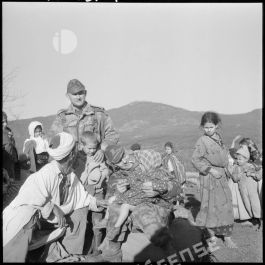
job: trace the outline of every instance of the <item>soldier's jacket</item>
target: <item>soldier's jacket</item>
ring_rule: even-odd
[[[57,116],[51,127],[50,131],[48,132],[48,136],[51,137],[57,133],[64,131],[69,133],[74,136],[76,141],[79,142],[81,133],[85,131],[90,131],[96,134],[101,145],[101,149],[105,149],[107,145],[112,144],[116,144],[119,139],[119,135],[115,129],[112,121],[109,115],[105,112],[104,108],[93,106],[86,103],[85,107],[82,109],[82,113],[80,115],[74,112],[76,111],[71,104],[68,108],[60,110],[57,114]]]

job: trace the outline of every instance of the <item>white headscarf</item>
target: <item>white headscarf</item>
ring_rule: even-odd
[[[30,137],[30,139],[34,139],[35,138],[34,136],[34,132],[37,126],[40,126],[42,129],[43,131],[43,127],[42,123],[41,123],[37,121],[33,121],[29,124],[28,129]]]
[[[23,153],[25,149],[25,143],[31,140],[34,140],[36,142],[36,146],[35,150],[36,154],[39,154],[43,152],[47,152],[48,145],[48,141],[41,136],[37,137],[34,137],[34,132],[37,126],[40,126],[42,129],[43,131],[43,127],[42,123],[41,123],[37,121],[34,121],[29,124],[28,129],[30,137],[30,138],[25,140],[23,148]]]
[[[55,137],[60,136],[60,143],[58,147],[53,149],[54,148],[48,148],[48,152],[50,156],[56,160],[60,160],[64,158],[68,155],[69,155],[75,145],[75,141],[73,136],[70,134],[65,132],[61,132],[54,136]],[[51,143],[53,140],[52,138]]]

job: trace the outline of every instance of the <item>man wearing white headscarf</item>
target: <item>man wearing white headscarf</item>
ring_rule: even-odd
[[[74,138],[68,133],[62,132],[52,138],[48,154],[55,159],[36,172],[30,175],[22,186],[17,196],[3,211],[3,262],[25,262],[28,251],[47,243],[45,240],[51,237],[41,238],[42,243],[37,243],[34,237],[38,231],[36,228],[40,221],[44,223],[57,224],[59,231],[57,230],[56,235],[66,233],[60,242],[53,242],[52,245],[47,245],[48,249],[46,256],[45,261],[55,261],[70,254],[82,254],[84,239],[84,235],[80,235],[81,240],[78,235],[79,227],[86,225],[86,217],[75,220],[75,212],[82,208],[87,207],[91,210],[95,211],[99,211],[98,206],[102,206],[100,202],[86,192],[83,186],[72,170],[72,165],[76,156],[76,144]]]

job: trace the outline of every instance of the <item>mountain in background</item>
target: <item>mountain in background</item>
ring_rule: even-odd
[[[140,143],[143,149],[148,148],[152,148],[162,153],[165,142],[172,141],[176,147],[179,156],[183,161],[189,170],[194,170],[190,162],[190,158],[194,149],[194,145],[202,133],[199,127],[201,117],[204,112],[190,111],[164,104],[158,103],[140,101],[131,103],[127,105],[107,111],[111,117],[117,130],[120,134],[120,143],[128,147],[135,142]],[[261,150],[262,148],[262,109],[257,109],[247,113],[227,115],[228,114],[219,114],[222,120],[221,131],[225,145],[230,146],[233,138],[239,134],[244,137],[249,137],[253,139]],[[55,118],[55,115],[44,117],[37,117],[29,119],[10,121],[9,124],[14,133],[18,150],[21,153],[24,140],[29,137],[28,132],[28,126],[30,122],[36,120],[42,123],[46,132],[50,127]]]

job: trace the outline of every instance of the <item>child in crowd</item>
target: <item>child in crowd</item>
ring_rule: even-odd
[[[250,154],[248,149],[246,145],[243,145],[236,151],[237,163],[233,168],[232,173],[232,177],[235,182],[238,182],[239,189],[245,206],[249,215],[249,216],[253,217],[253,224],[258,226],[258,230],[260,228],[261,208],[260,200],[258,192],[258,185],[257,181],[261,180],[261,171],[256,171],[255,166],[251,163],[249,163],[250,158]]]
[[[104,185],[104,181],[108,181],[109,176],[109,172],[108,168],[105,163],[105,162],[98,163],[94,161],[94,156],[98,149],[99,142],[98,141],[97,136],[93,132],[87,131],[88,132],[83,132],[80,138],[83,147],[82,148],[85,153],[87,158],[86,160],[86,164],[84,172],[82,174],[80,179],[87,191],[93,196],[96,194],[103,193],[103,189],[102,185]]]
[[[47,139],[44,138],[43,133],[43,126],[40,122],[36,121],[34,121],[30,123],[28,128],[29,132],[30,138],[25,140],[23,148],[23,153],[25,153],[27,157],[30,161],[30,172],[33,173],[37,171],[41,168],[48,163],[49,157],[49,155],[47,151],[49,146]]]
[[[254,141],[249,138],[243,138],[239,143],[240,146],[244,146],[243,145],[247,146],[250,154],[249,164],[250,163],[254,166],[255,170],[261,177],[261,178],[258,182],[258,189],[261,202],[262,202],[262,157],[261,153],[258,149],[257,145],[254,142]]]
[[[195,146],[195,149],[192,156],[192,163],[199,172],[200,176],[201,204],[200,210],[196,218],[196,224],[202,228],[206,228],[211,236],[213,243],[217,241],[215,235],[222,236],[227,247],[232,248],[237,248],[236,244],[232,241],[231,237],[232,233],[234,220],[233,213],[231,192],[227,183],[228,167],[228,151],[223,143],[221,136],[218,134],[217,130],[221,124],[221,120],[218,114],[214,112],[205,112],[202,117],[200,125],[204,131],[204,135],[199,138]]]
[[[234,216],[234,220],[239,220],[241,225],[248,226],[252,226],[252,223],[248,220],[252,218],[251,217],[248,213],[243,201],[241,194],[239,190],[238,183],[234,181],[231,175],[232,174],[229,175],[228,184],[232,194],[232,200]],[[233,168],[237,161],[235,154],[236,151],[235,146],[237,140],[241,138],[240,134],[233,139],[231,146],[230,150],[229,148],[230,153],[228,154],[229,158],[229,166],[228,168],[230,173],[232,172]]]
[[[104,161],[100,163],[94,162],[94,156],[97,151],[99,147],[99,143],[96,134],[90,131],[82,132],[80,139],[84,153],[86,154],[86,163],[84,172],[81,175],[80,179],[85,188],[90,194],[98,199],[104,199],[106,190],[106,183],[109,177],[109,171]],[[93,227],[94,236],[93,240],[93,244],[91,250],[92,254],[95,255],[99,254],[98,248],[102,240],[103,235],[101,231],[95,227],[103,218],[104,212],[92,212],[91,216]]]
[[[243,138],[239,141],[239,145],[241,148],[244,144],[248,148],[250,155],[249,163],[253,164],[254,168],[255,166],[255,171],[258,172],[259,175],[262,176],[262,155],[257,146],[252,139],[248,138]],[[262,177],[261,178],[258,182],[258,188],[260,200],[262,206]],[[235,147],[235,145],[234,143],[232,147],[231,145],[230,153],[232,157],[235,157],[235,154],[237,150]],[[238,136],[234,139],[235,141],[241,138],[240,134],[239,136]]]
[[[184,188],[186,181],[186,173],[185,168],[183,164],[177,157],[174,150],[173,143],[169,142],[168,142],[164,144],[165,152],[165,153],[162,158],[162,164],[164,167],[166,169],[175,177],[181,186],[182,190],[181,196],[177,202],[178,205],[180,203],[178,202],[184,203]]]

